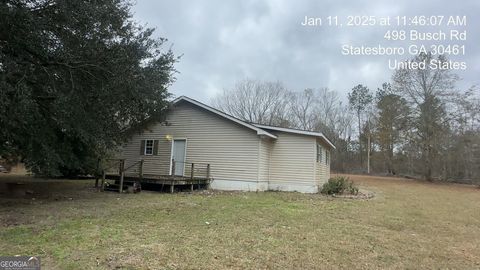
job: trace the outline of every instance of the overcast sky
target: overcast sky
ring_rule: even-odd
[[[348,43],[356,46],[393,45],[407,45],[413,42],[384,41],[383,36],[386,30],[396,28],[379,26],[345,27],[340,28],[328,27],[305,27],[301,25],[305,16],[322,17],[337,15],[341,18],[351,15],[401,16],[424,15],[467,15],[467,26],[459,29],[467,29],[467,41],[457,43],[466,46],[466,56],[449,57],[452,61],[467,61],[467,70],[456,72],[463,80],[457,84],[460,89],[480,82],[480,1],[422,1],[418,0],[404,1],[320,1],[316,0],[280,1],[273,0],[265,1],[256,0],[244,1],[209,0],[189,1],[184,0],[158,1],[151,1],[138,1],[133,8],[134,18],[142,24],[156,28],[156,36],[167,37],[176,55],[184,55],[176,66],[179,72],[176,83],[169,90],[177,96],[185,95],[207,102],[224,88],[231,88],[235,82],[247,78],[275,81],[282,81],[290,89],[298,91],[307,88],[327,87],[338,92],[344,97],[354,85],[363,84],[374,90],[384,82],[390,80],[392,71],[388,69],[387,61],[389,57],[373,56],[345,56],[341,54],[341,44]],[[445,31],[450,28],[446,27],[436,27]],[[430,28],[415,28],[424,31]],[[407,31],[412,28],[404,27]]]

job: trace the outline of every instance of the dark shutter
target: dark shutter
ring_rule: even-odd
[[[145,153],[145,140],[141,140],[140,155],[144,155]]]
[[[159,141],[158,140],[154,140],[153,151],[153,155],[158,155],[158,145]]]

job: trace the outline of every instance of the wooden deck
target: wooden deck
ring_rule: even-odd
[[[129,167],[125,169],[125,160],[119,159],[117,162],[118,169],[116,173],[107,172],[104,168],[102,178],[102,184],[101,186],[102,190],[118,190],[121,194],[126,188],[134,186],[134,183],[146,184],[161,185],[163,191],[163,187],[168,187],[171,193],[175,191],[175,186],[189,187],[192,192],[196,186],[197,189],[204,188],[208,189],[212,179],[210,176],[210,164],[205,164],[205,174],[195,174],[196,170],[194,166],[200,163],[190,163],[191,170],[189,176],[171,175],[165,175],[143,174],[143,160],[138,161]],[[175,161],[172,160],[173,166],[171,171],[175,171]],[[115,181],[114,184],[110,184],[109,180]],[[131,170],[137,166],[139,170]]]
[[[143,175],[142,179],[139,176],[129,175],[124,175],[124,181],[139,181],[142,183],[162,184],[163,183],[174,182],[179,185],[195,184],[199,182],[204,183],[209,183],[210,179],[203,177],[196,177],[192,178],[183,176],[161,175]],[[107,174],[105,178],[115,180],[120,180],[120,175],[112,174]]]
[[[189,186],[192,191],[196,185],[197,188],[203,187],[208,188],[211,181],[211,179],[204,177],[196,177],[192,178],[183,176],[161,175],[143,175],[142,179],[139,176],[131,175],[124,175],[124,184],[130,184],[134,182],[138,182],[142,184],[156,184],[171,188],[170,189],[172,193],[176,185],[177,186]],[[105,176],[106,180],[115,180],[116,182],[120,181],[120,175],[112,174],[108,174]]]

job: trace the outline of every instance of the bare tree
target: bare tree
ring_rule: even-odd
[[[313,89],[306,89],[301,92],[296,92],[291,94],[290,107],[289,105],[293,118],[292,123],[294,127],[301,129],[308,130],[313,130],[317,117],[315,110],[318,100],[316,97]]]
[[[216,97],[212,102],[215,107],[245,121],[262,124],[284,126],[288,125],[288,96],[291,94],[281,82],[273,82],[246,79],[236,83],[232,89],[225,89],[222,94]]]
[[[339,109],[341,107],[341,103],[338,96],[337,92],[332,91],[325,87],[320,88],[316,91],[317,103],[316,108],[316,112],[319,121],[330,127],[334,127],[338,119],[338,114],[341,113]]]
[[[291,113],[291,118],[292,126],[300,129],[327,132],[333,132],[344,137],[347,131],[351,126],[351,116],[348,109],[343,105],[338,96],[337,92],[332,91],[325,87],[321,88],[315,89],[308,88],[300,92],[291,92],[291,96],[289,106]]]

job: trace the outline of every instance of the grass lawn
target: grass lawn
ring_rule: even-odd
[[[446,268],[465,269],[480,268],[480,189],[468,186],[424,183],[401,179],[360,176],[352,176],[356,183],[375,194],[374,199],[364,200],[342,199],[310,194],[274,192],[257,193],[227,192],[203,192],[169,194],[153,192],[134,194],[99,193],[92,189],[93,181],[80,181],[42,180],[26,178],[13,178],[3,175],[0,179],[0,184],[15,181],[27,181],[26,187],[35,193],[22,198],[11,198],[4,190],[0,200],[0,255],[40,255],[43,269],[209,269],[240,268],[271,269],[358,268],[362,269],[389,268],[431,269]]]

